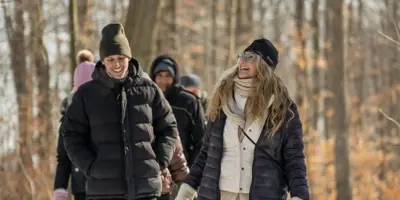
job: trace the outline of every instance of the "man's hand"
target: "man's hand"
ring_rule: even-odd
[[[165,169],[161,172],[162,180],[162,192],[163,194],[168,193],[170,193],[172,191],[172,187],[173,181],[170,173],[167,167],[166,169]]]

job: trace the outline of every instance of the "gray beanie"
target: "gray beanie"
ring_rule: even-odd
[[[200,89],[201,85],[201,81],[200,77],[194,74],[189,74],[191,75],[186,75],[181,77],[180,80],[180,81],[182,85],[182,86],[187,87],[199,87]]]

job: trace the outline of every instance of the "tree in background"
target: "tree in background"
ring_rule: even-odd
[[[65,1],[51,0],[36,2],[0,0],[2,8],[4,41],[8,44],[1,70],[7,73],[2,80],[11,80],[15,89],[1,88],[11,95],[0,95],[1,100],[13,103],[14,109],[0,108],[0,120],[7,128],[1,127],[5,134],[0,132],[0,143],[9,145],[8,152],[0,152],[0,199],[47,199],[51,194],[55,161],[54,153],[59,117],[58,104],[71,89],[76,49],[87,48],[97,54],[100,32],[99,28],[112,21],[120,22],[125,25],[126,34],[130,41],[133,54],[147,71],[149,61],[159,54],[171,54],[179,63],[183,74],[196,73],[203,79],[204,89],[210,93],[216,81],[225,69],[235,64],[235,56],[250,41],[261,36],[273,40],[280,52],[280,66],[276,71],[301,109],[300,113],[303,120],[305,147],[311,195],[313,199],[343,199],[364,200],[389,199],[399,196],[400,158],[397,153],[400,149],[399,130],[400,112],[398,108],[399,102],[400,82],[396,77],[399,71],[399,25],[400,19],[399,0],[354,0],[344,1],[322,0],[301,1],[283,0],[180,0],[120,1],[116,4],[112,1],[75,0]],[[18,124],[12,122],[13,118],[18,119]]]
[[[33,89],[32,85],[33,81],[33,76],[31,68],[27,66],[26,57],[27,53],[26,51],[25,26],[25,22],[23,17],[26,6],[22,0],[16,0],[15,3],[14,10],[11,11],[8,4],[6,4],[5,0],[2,0],[3,15],[10,52],[11,62],[10,64],[13,76],[14,84],[17,95],[16,96],[16,100],[18,107],[18,139],[16,142],[16,158],[18,165],[17,169],[12,170],[11,174],[8,174],[8,180],[14,180],[9,182],[4,181],[3,183],[8,186],[7,188],[10,192],[6,193],[8,198],[17,198],[20,193],[23,198],[26,194],[30,197],[35,196],[34,173],[34,168],[31,149],[32,143],[32,134],[31,129],[33,125]]]
[[[148,71],[151,60],[155,55],[156,35],[158,32],[158,19],[160,19],[160,15],[162,8],[163,4],[163,0],[149,0],[145,1],[130,1],[126,18],[124,25],[127,37],[129,41],[131,48],[133,57],[137,58],[142,65],[146,71]]]
[[[331,79],[328,83],[328,88],[332,91],[333,95],[330,99],[330,105],[333,110],[333,113],[331,117],[332,123],[328,126],[330,131],[334,134],[335,140],[335,147],[334,151],[335,155],[335,168],[336,190],[336,199],[339,200],[345,199],[352,200],[352,189],[351,182],[349,140],[349,134],[347,126],[347,116],[345,104],[346,104],[345,97],[345,61],[344,54],[345,50],[344,41],[344,35],[343,4],[343,0],[338,0],[334,2],[330,2],[329,6],[333,13],[332,22],[332,26],[333,30],[332,35],[332,52],[333,65],[328,67],[328,73]]]

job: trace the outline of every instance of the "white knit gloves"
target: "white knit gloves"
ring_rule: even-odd
[[[189,185],[185,183],[183,183],[180,188],[178,193],[175,199],[176,200],[193,200],[195,198],[196,194],[196,190],[194,189]]]
[[[297,197],[292,197],[291,200],[303,200],[301,198]]]
[[[175,199],[176,200],[192,200],[197,196],[196,194],[196,190],[194,189],[189,185],[185,183],[183,183],[180,188],[178,193]],[[304,200],[298,197],[293,197],[289,200]]]

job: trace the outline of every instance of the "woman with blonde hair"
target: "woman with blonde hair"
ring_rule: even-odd
[[[292,200],[309,200],[309,194],[306,176],[306,169],[304,151],[304,146],[302,138],[302,126],[296,105],[291,99],[284,84],[274,71],[278,63],[278,51],[268,39],[256,39],[244,51],[238,55],[238,64],[225,72],[220,80],[210,101],[207,112],[208,122],[202,148],[177,196],[176,200],[193,199],[198,190],[197,200],[285,200],[289,191]]]

